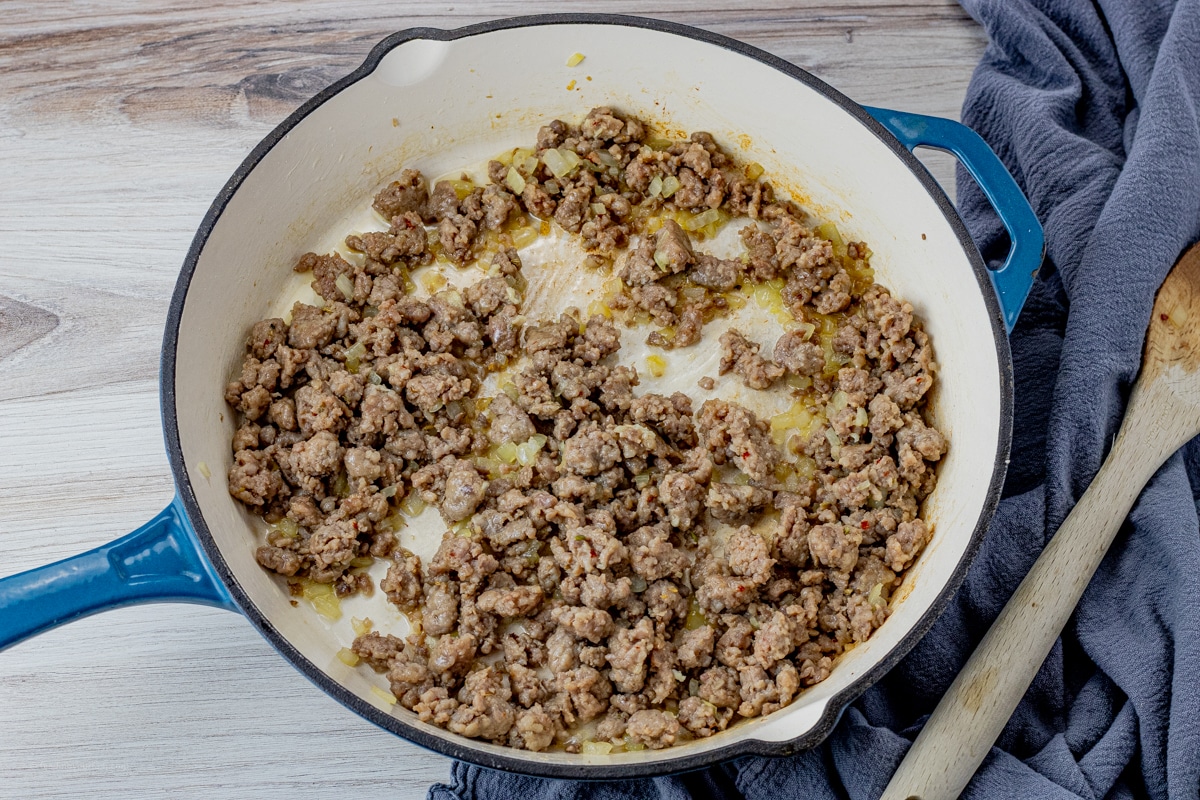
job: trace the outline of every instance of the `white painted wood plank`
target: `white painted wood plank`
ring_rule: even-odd
[[[747,41],[807,68],[857,100],[957,118],[965,87],[984,42],[980,31],[952,1],[764,2],[744,11],[716,1],[484,2],[225,2],[109,0],[105,2],[0,3],[0,163],[4,178],[0,196],[0,577],[101,544],[136,527],[167,503],[173,491],[159,426],[156,391],[159,348],[169,295],[194,230],[218,189],[253,145],[306,97],[358,65],[372,45],[389,32],[416,25],[454,27],[491,18],[552,11],[636,13],[686,22]],[[103,614],[51,632],[0,654],[0,797],[281,798],[351,794],[358,798],[416,798],[448,774],[449,762],[368,725],[308,684],[237,615],[194,606],[145,606]],[[939,181],[952,182],[950,161],[933,164]]]

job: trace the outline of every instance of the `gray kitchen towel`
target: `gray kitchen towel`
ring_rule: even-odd
[[[922,724],[1018,583],[1098,470],[1117,428],[1136,372],[1155,292],[1176,259],[1200,234],[1200,0],[960,0],[991,39],[964,101],[963,119],[993,146],[1026,192],[1047,232],[1048,257],[1011,340],[1017,382],[1013,457],[1000,508],[961,591],[933,629],[903,661],[850,708],[825,744],[787,759],[740,759],[702,772],[653,780],[601,783],[541,780],[455,764],[451,784],[431,787],[430,798],[518,798],[528,800],[715,797],[876,799]],[[1200,792],[1200,447],[1195,440],[1162,468],[1147,487],[1032,687],[964,795],[968,798],[1198,798]],[[1003,229],[976,186],[959,172],[959,207],[986,259],[996,263],[1008,248]]]

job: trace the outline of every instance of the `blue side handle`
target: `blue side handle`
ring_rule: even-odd
[[[988,271],[1010,334],[1043,260],[1045,245],[1043,229],[1022,191],[990,146],[972,128],[948,119],[867,106],[866,111],[889,130],[910,151],[919,146],[943,150],[956,156],[982,189],[1010,234],[1011,248],[1003,264],[997,269]]]
[[[157,601],[194,603],[237,610],[236,605],[202,553],[178,498],[142,527],[124,537],[90,551],[0,580],[0,650],[50,628],[111,608]]]

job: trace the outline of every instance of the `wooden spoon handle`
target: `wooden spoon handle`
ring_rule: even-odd
[[[1071,614],[1145,483],[1166,457],[1157,452],[1165,448],[1158,430],[1158,415],[1135,413],[1143,403],[1132,403],[1126,421],[1110,455],[1093,482],[1033,566],[934,711],[882,795],[881,800],[954,800],[962,792],[1021,700]]]

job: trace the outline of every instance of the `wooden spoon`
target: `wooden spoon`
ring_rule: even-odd
[[[1143,487],[1171,454],[1200,433],[1200,243],[1189,249],[1170,272],[1158,293],[1148,331],[1143,364],[1118,435],[1109,454],[1087,491],[1055,534],[932,714],[882,795],[881,800],[952,800],[960,795],[1021,700],[1071,614]]]

